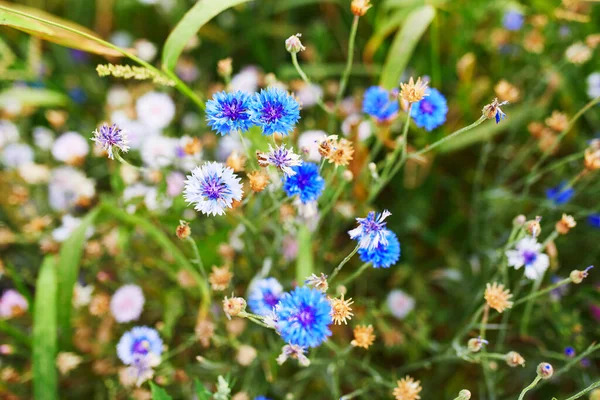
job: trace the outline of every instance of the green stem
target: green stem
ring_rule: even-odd
[[[292,61],[292,62],[296,70],[299,74],[305,83],[312,86],[312,82],[303,70],[299,64],[297,57],[297,53],[291,53]],[[323,101],[320,97],[317,99],[317,103],[321,109],[323,109],[326,113],[331,114],[333,114],[333,110],[330,109]]]
[[[541,376],[538,375],[530,385],[523,389],[523,390],[519,396],[518,400],[523,400],[526,393],[530,390],[536,386],[541,379]]]
[[[193,250],[195,255],[195,259],[191,261],[198,265],[201,273],[204,279],[208,281],[207,275],[199,250],[195,241],[190,237],[192,236],[188,236],[185,240],[189,243]]]
[[[147,168],[134,165],[130,163],[122,157],[119,151],[115,151],[114,154],[116,160],[123,164],[133,168],[140,171],[141,172],[145,172],[149,171]]]
[[[485,121],[486,117],[482,115],[479,119],[470,125],[460,129],[441,139],[437,141],[414,153],[411,157],[416,157],[426,153],[434,149],[461,134],[476,127]]]
[[[402,142],[401,147],[397,145],[394,151],[390,157],[386,159],[386,164],[384,170],[382,174],[382,179],[386,179],[395,163],[399,153],[401,154],[399,164],[403,164],[406,159],[407,153],[407,140],[411,117],[411,110],[414,103],[410,103],[407,112],[407,117],[405,122],[401,136],[402,138]]]
[[[371,264],[369,263],[364,263],[359,269],[355,271],[352,275],[341,282],[340,285],[346,285],[353,281],[361,275],[364,271],[368,269]]]
[[[572,282],[571,278],[567,278],[557,282],[557,283],[546,288],[533,293],[520,299],[513,304],[513,308],[518,305],[525,303],[550,292],[564,285]]]
[[[360,245],[357,245],[351,253],[345,257],[342,261],[335,269],[331,275],[329,279],[329,283],[330,285],[332,281],[335,277],[341,270],[346,263],[358,252]]]
[[[340,79],[339,88],[336,97],[336,110],[338,109],[340,104],[347,85],[348,80],[351,72],[353,61],[354,49],[359,17],[355,15],[352,25],[349,38],[348,50],[348,54],[346,66],[344,71]]]
[[[585,389],[572,396],[565,400],[573,400],[577,399],[581,397],[587,393],[590,392],[596,388],[600,387],[600,381],[597,381],[589,386]]]
[[[323,209],[320,216],[320,221],[323,221],[325,216],[329,213],[335,204],[336,202],[343,192],[347,185],[347,181],[343,180],[338,186],[338,187],[331,200]]]

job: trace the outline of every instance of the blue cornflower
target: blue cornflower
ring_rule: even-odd
[[[252,124],[250,117],[251,96],[245,92],[237,91],[233,93],[223,91],[214,94],[213,98],[206,103],[206,119],[210,127],[219,134],[223,136],[228,134],[233,131],[246,132]]]
[[[270,87],[262,90],[253,97],[250,107],[250,113],[251,121],[256,125],[261,127],[264,135],[271,135],[275,133],[286,135],[293,131],[295,125],[300,118],[298,102],[286,91],[279,88]]]
[[[570,346],[568,348],[567,346],[564,350],[565,355],[570,358],[574,357],[576,354],[576,352],[574,348]]]
[[[593,227],[598,228],[600,228],[600,214],[591,214],[593,215],[589,215],[587,219],[588,223]]]
[[[385,210],[381,213],[375,213],[374,211],[370,211],[366,218],[355,218],[359,224],[358,227],[348,231],[350,238],[358,241],[361,248],[373,249],[380,244],[386,245],[386,237],[384,232],[386,227],[385,219],[392,214],[387,210]]]
[[[378,86],[372,86],[364,92],[363,105],[363,112],[371,116],[381,122],[389,120],[396,116],[399,110],[399,105],[396,96],[392,96],[390,92],[383,88]]]
[[[260,395],[261,396],[257,396],[253,399],[256,400],[272,400],[264,396]]]
[[[360,248],[358,251],[359,256],[363,262],[370,262],[376,268],[388,268],[396,263],[400,257],[400,244],[396,235],[391,231],[384,228],[383,233],[385,238],[385,242],[380,242],[377,246],[370,248]]]
[[[114,159],[114,146],[123,152],[127,152],[129,150],[127,134],[115,124],[110,125],[106,123],[100,126],[101,127],[93,132],[94,136],[91,140],[95,142],[98,146],[107,152],[110,159]]]
[[[154,354],[156,356],[160,356],[162,352],[162,347],[163,343],[157,331],[146,326],[138,326],[122,335],[117,346],[117,353],[120,360],[127,365],[134,363],[138,356],[144,356],[150,353]]]
[[[518,11],[514,10],[510,10],[504,13],[503,20],[503,25],[507,30],[512,31],[517,31],[521,29],[523,25],[524,21],[524,17],[522,13]]]
[[[427,97],[425,97],[420,101],[412,105],[411,112],[411,116],[415,122],[416,125],[430,131],[444,124],[448,110],[446,99],[437,89],[431,88],[427,90]]]
[[[325,294],[319,290],[303,286],[305,287],[297,287],[294,291],[284,294],[275,309],[277,320],[277,329],[281,336],[287,343],[304,347],[317,347],[331,335],[329,327],[332,323],[331,310],[331,306]]]
[[[558,186],[554,188],[550,188],[546,190],[546,195],[547,199],[551,201],[556,205],[561,205],[569,202],[574,195],[575,191],[572,187],[568,187],[566,182],[561,182]]]
[[[283,188],[289,197],[290,196],[299,195],[301,202],[304,203],[315,201],[321,196],[325,186],[325,181],[319,174],[319,167],[316,163],[303,162],[300,166],[293,166],[292,170],[296,173],[292,176],[288,176],[283,178],[284,183]]]
[[[248,305],[253,312],[254,313],[262,316],[266,316],[272,312],[273,308],[279,301],[283,293],[283,289],[280,283],[274,278],[266,278],[255,281],[250,285],[248,299]]]

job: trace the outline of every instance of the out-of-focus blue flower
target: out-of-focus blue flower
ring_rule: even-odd
[[[325,181],[319,174],[319,167],[316,163],[303,162],[301,165],[293,167],[292,170],[296,173],[292,176],[288,176],[283,178],[284,183],[283,188],[288,196],[298,195],[302,203],[308,203],[317,200],[321,195],[325,186]]]
[[[80,104],[84,103],[87,99],[87,95],[82,87],[76,87],[74,88],[73,88],[68,91],[69,95],[69,96],[75,103]]]
[[[272,312],[273,308],[279,301],[283,293],[283,289],[280,283],[274,278],[264,278],[256,281],[252,283],[249,289],[248,301],[248,305],[254,314],[265,316]]]
[[[117,355],[122,362],[127,365],[134,363],[136,356],[143,356],[151,353],[157,356],[161,356],[163,343],[157,331],[146,326],[138,326],[123,334],[117,345]]]
[[[255,400],[272,400],[266,397],[261,395],[262,396],[258,396],[253,399]]]
[[[317,347],[331,335],[329,327],[332,323],[331,310],[331,306],[324,293],[319,290],[303,286],[305,287],[297,287],[294,291],[284,294],[275,309],[277,320],[277,329],[281,336],[287,343],[305,347]]]
[[[371,263],[376,268],[388,268],[393,265],[396,264],[400,257],[400,244],[396,235],[391,231],[387,229],[384,229],[385,243],[381,242],[376,246],[371,248],[359,248],[358,253],[362,261]]]
[[[559,301],[562,297],[568,293],[568,285],[564,285],[558,287],[554,289],[550,292],[550,298],[555,301]],[[554,284],[564,279],[563,277],[555,275],[551,277],[551,283]]]
[[[448,110],[446,99],[437,89],[431,88],[427,90],[427,96],[420,101],[412,105],[411,112],[411,116],[415,122],[416,125],[430,131],[444,124]]]
[[[267,89],[262,90],[253,97],[250,107],[250,111],[251,121],[256,125],[261,127],[264,135],[271,135],[275,133],[286,135],[293,131],[295,125],[300,118],[299,105],[297,101],[286,91],[282,89],[272,87]]]
[[[524,21],[524,17],[522,13],[518,11],[514,10],[510,10],[504,13],[503,20],[503,25],[507,30],[512,31],[517,31],[521,29],[523,25]]]
[[[377,86],[369,87],[364,94],[363,103],[363,112],[371,116],[380,122],[389,120],[396,116],[399,110],[398,98],[382,87]]]
[[[385,210],[381,213],[376,213],[373,211],[369,212],[366,218],[355,218],[359,224],[358,227],[348,231],[350,238],[358,241],[361,248],[371,249],[377,247],[380,243],[386,245],[386,237],[385,232],[386,224],[385,219],[392,214],[387,210]]]
[[[569,202],[574,195],[575,191],[572,187],[568,187],[566,182],[561,182],[561,184],[554,188],[550,188],[546,190],[546,195],[547,199],[551,201],[556,205],[561,205]]]
[[[600,230],[600,214],[593,214],[588,216],[587,220],[590,225],[595,228],[599,228]]]
[[[239,91],[232,93],[223,91],[214,94],[213,98],[206,103],[206,119],[209,126],[220,135],[226,135],[233,131],[246,132],[252,124],[250,118],[250,114],[249,110],[251,102],[251,96],[244,92]]]
[[[570,346],[568,348],[567,346],[564,350],[565,355],[570,358],[574,357],[576,354],[576,352],[574,348]]]

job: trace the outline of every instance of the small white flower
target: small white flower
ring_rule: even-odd
[[[299,135],[298,140],[298,146],[302,151],[306,151],[308,156],[305,158],[309,161],[313,161],[317,162],[321,160],[321,157],[318,150],[318,141],[324,137],[328,136],[325,131],[317,130],[310,130],[306,131]]]
[[[77,132],[66,132],[56,139],[52,148],[52,155],[56,160],[70,164],[75,163],[84,158],[89,154],[90,146],[87,140]]]
[[[191,204],[195,204],[195,209],[206,215],[223,215],[226,208],[232,208],[233,201],[241,201],[243,192],[240,178],[236,175],[232,169],[220,163],[214,162],[207,162],[202,167],[197,167],[191,171],[191,175],[187,176],[184,193],[184,199]]]
[[[74,307],[77,308],[84,307],[90,304],[92,298],[92,294],[94,290],[94,285],[89,285],[83,286],[77,281],[74,288],[74,292],[72,302]]]
[[[549,258],[547,254],[542,253],[542,245],[538,243],[536,239],[531,237],[525,237],[516,244],[515,249],[506,251],[506,255],[508,260],[508,265],[513,267],[517,270],[524,266],[525,266],[525,276],[532,280],[536,280],[542,278],[549,265]]]
[[[595,72],[591,74],[586,78],[588,88],[587,91],[588,96],[592,99],[593,99],[600,96],[600,72]]]
[[[403,319],[414,309],[416,300],[401,290],[397,289],[390,292],[387,298],[387,304],[393,316],[399,319]]]
[[[72,216],[67,214],[62,217],[62,225],[59,227],[53,230],[52,235],[53,239],[58,242],[62,242],[69,238],[74,231],[78,228],[81,223],[81,219]],[[93,235],[94,231],[93,227],[91,227],[86,230],[86,238],[89,238]]]
[[[142,312],[145,300],[142,290],[139,286],[131,284],[129,285],[125,285],[119,288],[112,296],[110,304],[110,309],[113,316],[117,322],[122,323],[138,320]]]
[[[141,150],[141,154],[144,164],[153,169],[160,169],[171,165],[175,158],[175,150],[177,143],[177,139],[160,136],[152,136],[142,143]]]
[[[19,133],[17,128],[15,124],[10,121],[6,120],[0,120],[0,148],[1,148],[10,143],[16,142],[19,138]]]
[[[167,94],[158,92],[149,92],[138,99],[136,103],[136,109],[138,120],[142,121],[144,124],[157,129],[163,129],[169,125],[175,116],[175,105],[172,99]]]
[[[95,193],[94,181],[88,178],[81,172],[71,167],[64,166],[52,170],[49,186],[49,202],[51,207],[57,211],[65,211],[77,204],[80,199],[90,199],[94,197]]]
[[[20,175],[24,180],[26,182],[30,184],[34,184],[47,183],[50,177],[50,170],[46,165],[42,164],[28,163],[20,166],[18,170]]]
[[[306,357],[305,353],[306,349],[301,346],[290,344],[288,344],[283,346],[281,354],[277,358],[277,364],[281,365],[286,362],[288,358],[297,359],[301,366],[306,367],[310,365],[310,360]]]
[[[26,144],[20,143],[11,143],[6,146],[3,150],[2,155],[2,162],[6,167],[11,168],[18,168],[24,165],[32,163],[34,159],[34,154],[32,148]]]
[[[230,92],[242,91],[252,94],[257,91],[260,78],[260,74],[257,68],[253,66],[249,66],[244,68],[237,74],[232,77],[230,84]]]
[[[54,142],[54,135],[53,131],[48,128],[42,126],[38,126],[33,129],[33,138],[35,146],[43,150],[50,150]]]

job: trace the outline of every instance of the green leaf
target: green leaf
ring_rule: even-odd
[[[402,27],[395,37],[385,62],[380,79],[380,85],[387,89],[392,89],[398,86],[399,80],[407,65],[418,42],[432,21],[435,15],[435,10],[430,4],[416,9],[408,15]]]
[[[305,225],[300,225],[297,235],[298,245],[298,253],[296,263],[296,281],[298,285],[302,285],[305,279],[314,272],[314,262],[312,248],[311,233]]]
[[[57,284],[54,258],[49,256],[43,261],[36,284],[37,289],[34,306],[33,323],[33,376],[34,398],[39,399],[58,400],[58,382],[55,361],[57,350]]]
[[[20,105],[30,107],[58,107],[66,105],[70,99],[65,94],[47,89],[43,88],[23,87],[13,87],[0,92],[0,105],[8,104],[17,100]]]
[[[172,336],[172,332],[175,325],[178,319],[183,315],[184,311],[184,300],[181,291],[178,289],[173,289],[166,292],[164,303],[164,327],[162,330],[163,335],[168,339]]]
[[[4,320],[0,319],[0,332],[13,337],[17,341],[24,346],[31,347],[31,341],[28,335],[20,329],[8,322]]]
[[[79,268],[84,247],[86,240],[86,232],[92,225],[101,208],[97,208],[88,213],[77,228],[63,244],[59,254],[58,277],[58,322],[61,338],[61,348],[65,348],[69,346],[71,339],[71,323],[72,297],[75,283],[79,272]]]
[[[212,394],[198,379],[194,379],[194,384],[196,395],[198,399],[199,400],[209,400],[212,395]]]
[[[162,388],[158,386],[154,383],[150,382],[152,398],[152,400],[172,400],[172,397]]]
[[[22,31],[31,35],[63,46],[101,55],[116,57],[122,57],[121,53],[91,38],[82,35],[88,35],[101,40],[95,33],[80,25],[59,18],[53,15],[37,9],[21,5],[11,4],[0,1],[0,25],[8,26]]]
[[[163,68],[170,71],[174,70],[177,62],[184,48],[189,41],[200,29],[205,24],[210,20],[223,11],[231,7],[250,1],[251,0],[198,0],[194,6],[186,13],[169,35],[164,46],[162,57]]]

